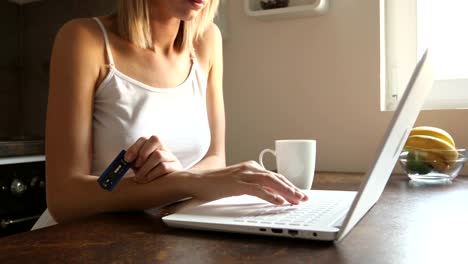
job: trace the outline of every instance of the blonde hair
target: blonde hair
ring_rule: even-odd
[[[123,38],[131,42],[141,48],[153,48],[153,44],[152,39],[149,20],[150,18],[147,0],[117,0],[116,17],[118,34]],[[190,21],[181,21],[181,22],[178,34],[176,38],[176,44],[178,48],[193,50],[193,43],[201,37],[204,32],[212,22],[216,14],[220,0],[205,0],[207,1],[205,6],[195,18]]]

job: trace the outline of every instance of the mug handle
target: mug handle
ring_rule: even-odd
[[[266,169],[263,163],[263,158],[264,154],[269,152],[270,153],[274,155],[276,158],[276,151],[269,149],[265,149],[261,151],[259,155],[259,162],[261,166],[265,169]]]

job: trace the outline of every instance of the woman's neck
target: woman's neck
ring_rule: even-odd
[[[159,51],[165,53],[163,54],[168,54],[174,51],[178,47],[175,47],[175,43],[180,26],[181,20],[174,17],[168,16],[164,11],[164,9],[153,5],[154,6],[150,6],[150,26],[153,45],[153,48],[155,52]]]

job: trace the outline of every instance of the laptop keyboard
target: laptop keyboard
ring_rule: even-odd
[[[335,212],[342,199],[334,199],[330,197],[329,199],[315,199],[296,205],[275,205],[269,204],[250,215],[244,216],[234,219],[235,222],[246,223],[271,224],[275,224],[297,226],[310,226],[316,223],[324,216]]]

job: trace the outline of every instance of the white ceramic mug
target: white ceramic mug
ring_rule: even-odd
[[[275,150],[265,149],[259,154],[259,162],[261,166],[265,168],[263,164],[263,155],[268,152],[274,155],[276,158],[277,169],[278,173],[283,175],[297,187],[301,189],[307,190],[311,189],[314,176],[316,159],[316,140],[275,140]]]

